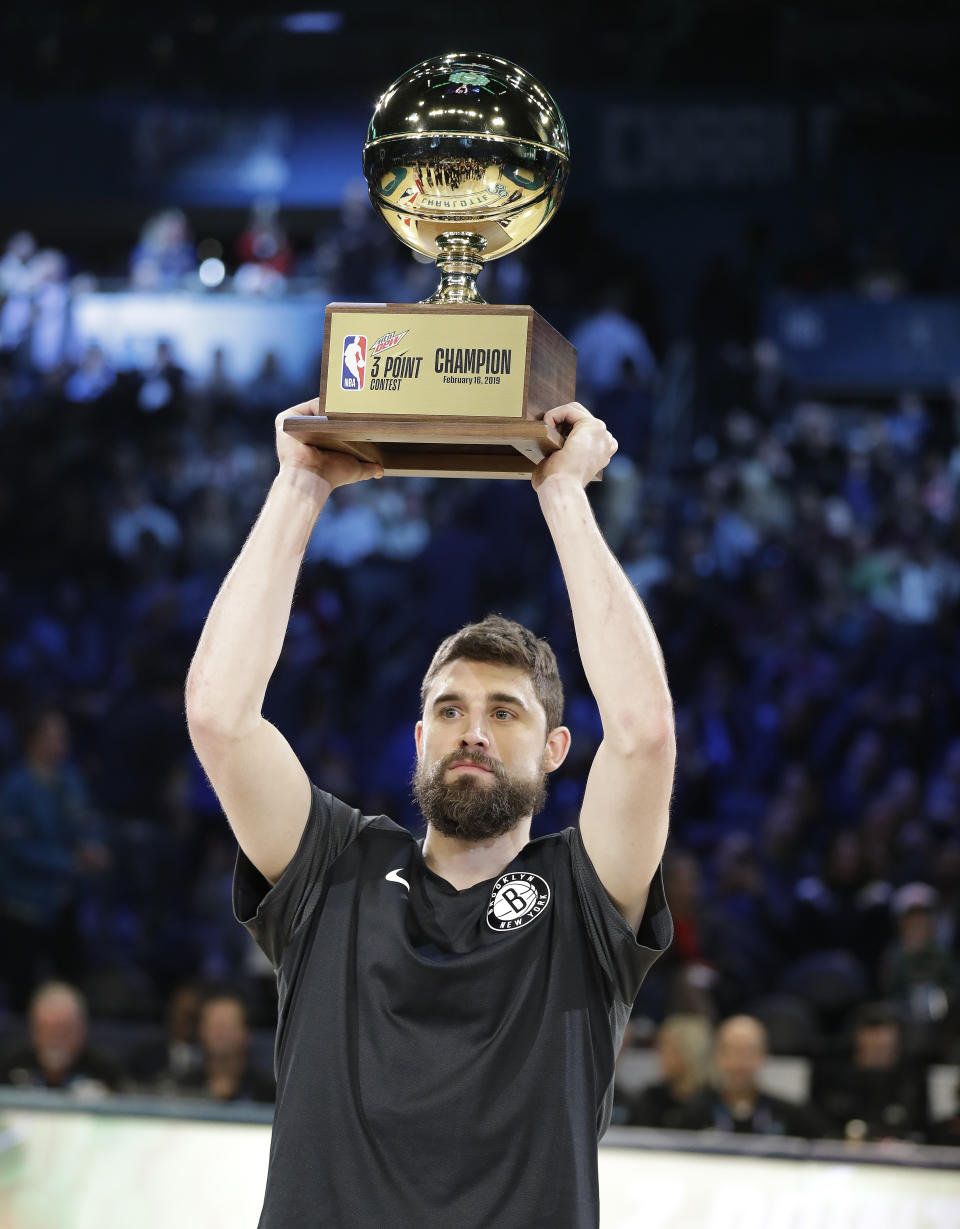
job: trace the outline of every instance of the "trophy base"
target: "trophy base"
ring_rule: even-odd
[[[386,475],[405,477],[495,478],[510,479],[529,478],[538,463],[563,445],[560,432],[538,420],[473,419],[465,422],[462,418],[394,419],[383,417],[332,421],[324,416],[292,415],[284,419],[284,430],[300,441],[324,449],[348,453],[364,461],[382,464]]]
[[[541,422],[548,409],[573,401],[576,387],[576,349],[529,306],[464,304],[332,304],[326,308],[319,402],[322,416],[288,417],[284,428],[302,440],[382,464],[386,473],[397,476],[529,478],[536,464],[562,445],[562,435]]]

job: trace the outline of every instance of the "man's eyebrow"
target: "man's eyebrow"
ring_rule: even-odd
[[[487,693],[487,701],[503,704],[509,704],[528,711],[529,707],[523,699],[511,693],[501,692]],[[432,707],[436,708],[448,703],[463,702],[463,694],[456,692],[444,692],[433,701]]]
[[[509,704],[527,710],[528,706],[524,700],[518,696],[504,692],[496,692],[492,693],[488,693],[488,699],[493,702]]]

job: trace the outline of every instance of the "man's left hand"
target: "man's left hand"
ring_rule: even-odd
[[[543,420],[545,424],[567,433],[562,447],[548,456],[534,468],[531,478],[535,490],[549,477],[563,475],[574,477],[584,486],[606,466],[618,448],[617,441],[607,429],[605,423],[594,416],[579,403],[570,403],[547,411]]]

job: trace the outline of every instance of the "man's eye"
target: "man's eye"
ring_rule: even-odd
[[[495,711],[495,716],[499,719],[509,719],[514,715],[508,710],[503,709],[499,709]]]
[[[451,707],[447,707],[441,710],[441,716],[445,718],[456,715],[458,711],[456,708]]]

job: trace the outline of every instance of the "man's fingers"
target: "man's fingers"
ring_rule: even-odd
[[[275,422],[278,424],[286,417],[294,415],[310,415],[321,416],[321,411],[319,405],[319,398],[317,397],[280,412],[276,415]]]
[[[315,397],[305,402],[298,404],[287,411],[287,414],[316,415],[320,414],[319,398]]]
[[[592,417],[589,411],[578,403],[573,402],[562,406],[555,407],[548,411],[544,417],[544,421],[550,426],[557,427],[564,423],[576,424],[578,422]]]

